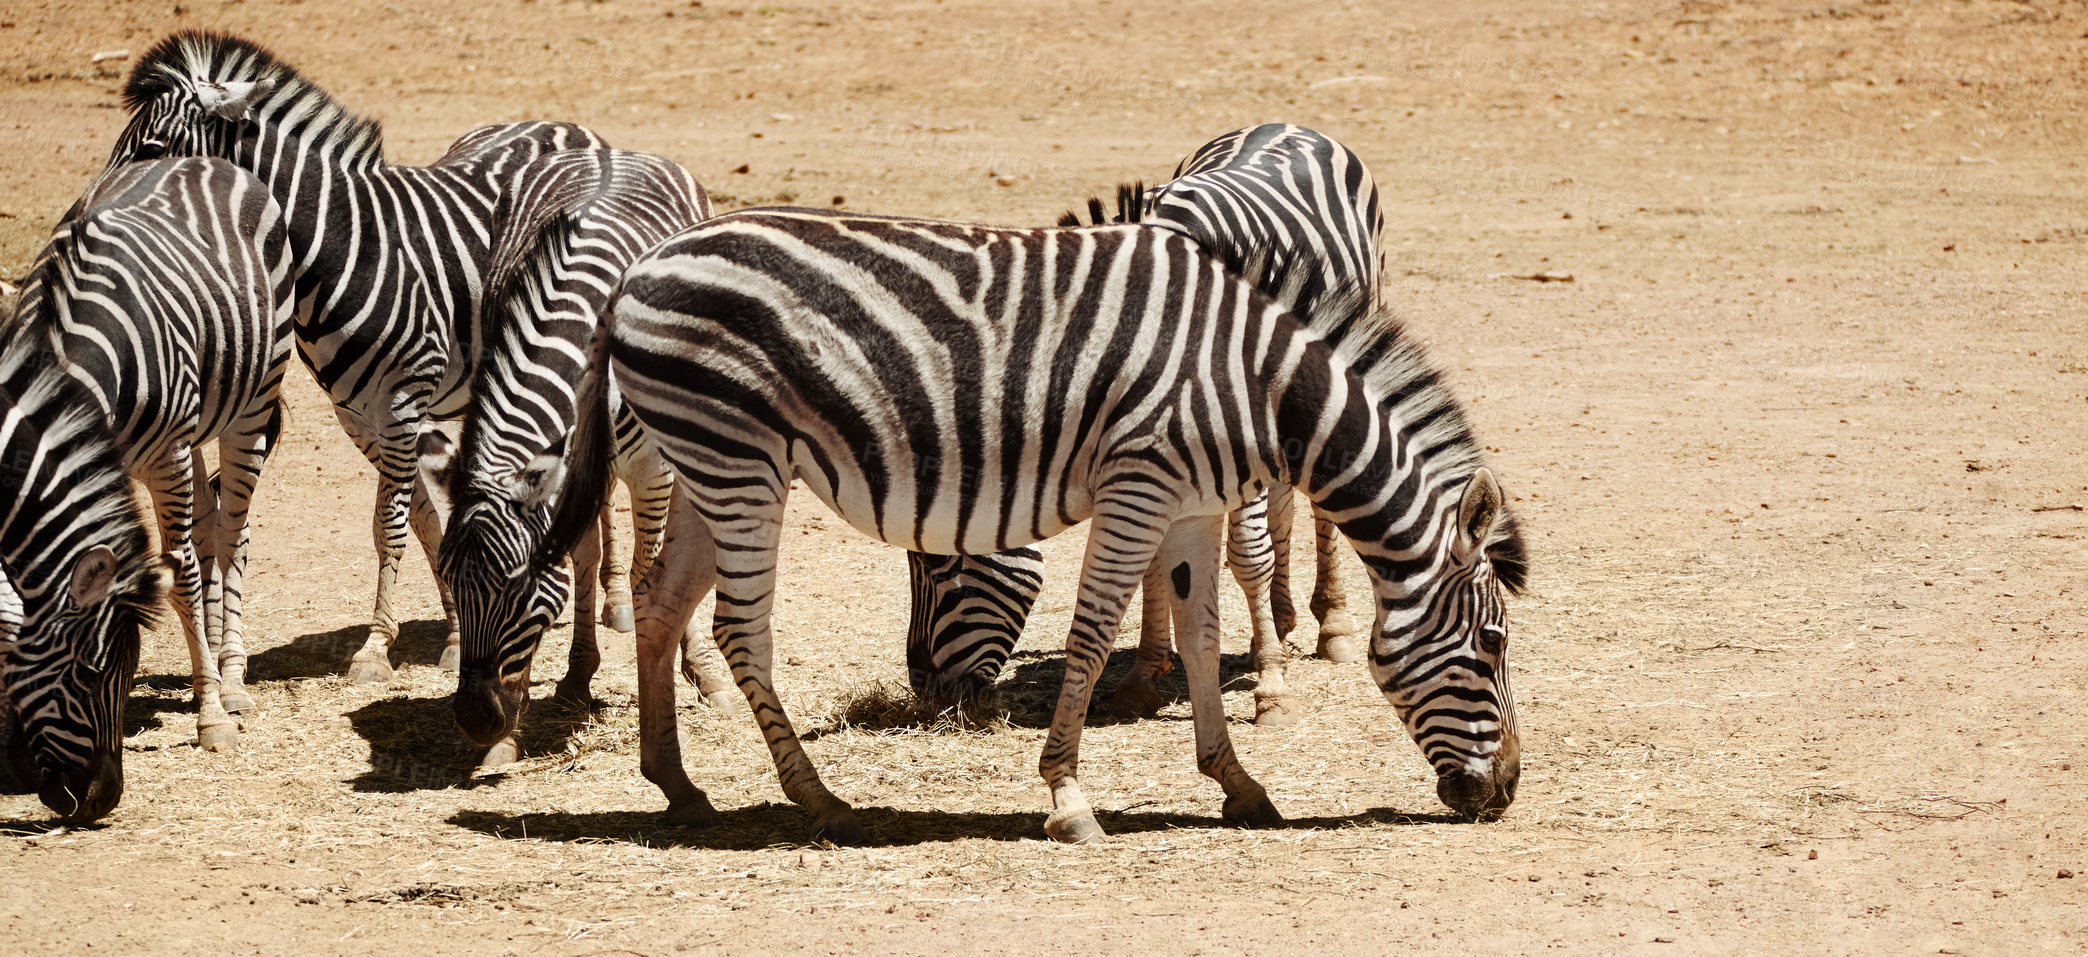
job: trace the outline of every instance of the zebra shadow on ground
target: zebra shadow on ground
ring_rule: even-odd
[[[349,660],[365,644],[369,631],[368,624],[357,624],[327,631],[302,635],[286,643],[252,653],[248,661],[248,683],[339,675],[346,672]],[[438,664],[447,641],[448,624],[439,618],[401,622],[399,633],[393,644],[391,659],[395,667],[412,664],[432,666]]]
[[[374,700],[346,714],[353,730],[370,744],[370,769],[348,782],[355,791],[389,793],[473,787],[499,779],[499,771],[473,776],[487,750],[469,743],[454,726],[452,696],[432,697],[393,696]],[[594,702],[584,706],[544,696],[532,700],[518,727],[517,738],[523,756],[563,753],[576,732],[588,723]]]
[[[923,701],[895,683],[881,683],[857,691],[837,704],[828,720],[800,734],[807,742],[845,728],[879,731],[900,729],[939,730],[948,727],[988,727],[1001,723],[1014,728],[1048,729],[1056,708],[1065,672],[1065,655],[1059,650],[1016,651],[991,697],[945,707]],[[1178,657],[1171,656],[1173,668],[1155,683],[1163,699],[1161,714],[1153,717],[1121,716],[1111,711],[1111,695],[1136,665],[1136,648],[1120,648],[1111,652],[1089,702],[1086,726],[1105,726],[1146,720],[1187,721],[1188,689]],[[1254,687],[1254,675],[1250,653],[1222,654],[1220,660],[1220,687],[1228,691]]]
[[[795,805],[774,802],[721,811],[721,821],[706,827],[668,826],[658,813],[639,811],[516,813],[461,811],[447,818],[449,824],[500,838],[594,843],[607,840],[647,847],[688,847],[714,850],[755,851],[784,846],[814,846],[808,835],[810,817]],[[951,812],[858,806],[857,813],[870,835],[866,846],[896,847],[980,839],[1005,841],[1043,839],[1044,809],[1016,812]],[[1227,829],[1234,827],[1216,816],[1098,809],[1098,821],[1107,833],[1120,836],[1194,828]],[[1283,822],[1281,830],[1330,830],[1358,826],[1464,823],[1463,819],[1447,813],[1419,814],[1381,807],[1351,815],[1294,818]]]

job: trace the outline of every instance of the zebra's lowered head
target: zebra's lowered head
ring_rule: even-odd
[[[163,567],[151,555],[141,516],[97,405],[37,342],[18,341],[0,355],[0,492],[11,505],[0,521],[0,685],[17,728],[42,802],[68,819],[85,822],[101,818],[117,805],[123,790],[121,759],[122,718],[139,656],[140,637],[165,586]]]
[[[458,694],[453,705],[458,730],[475,743],[488,747],[513,732],[527,701],[531,661],[543,635],[565,606],[571,577],[564,563],[531,560],[550,523],[550,500],[563,478],[563,446],[504,474],[459,475],[451,491],[453,510],[438,553],[437,573],[452,591],[462,649]]]

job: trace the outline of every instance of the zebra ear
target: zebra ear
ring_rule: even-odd
[[[1459,506],[1454,550],[1460,559],[1470,559],[1482,552],[1502,513],[1502,491],[1488,469],[1481,467],[1473,475],[1467,484]]]
[[[68,588],[68,594],[73,609],[83,609],[98,604],[108,597],[118,565],[115,553],[107,545],[96,545],[88,550],[76,561]]]
[[[241,122],[254,119],[254,106],[273,92],[276,83],[271,78],[252,81],[228,81],[221,84],[208,82],[196,86],[197,103],[209,114],[228,121]]]
[[[523,468],[514,481],[513,492],[523,505],[530,507],[546,507],[550,505],[553,494],[564,484],[565,464],[562,449],[539,454]]]

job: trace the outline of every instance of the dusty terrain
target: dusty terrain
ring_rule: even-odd
[[[781,202],[1033,224],[1124,178],[1155,179],[1206,138],[1252,121],[1300,121],[1343,139],[1373,166],[1389,207],[1390,292],[1462,389],[1532,538],[1535,578],[1511,629],[1526,758],[1520,802],[1496,825],[1443,818],[1425,766],[1359,668],[1300,660],[1291,671],[1311,710],[1298,729],[1257,730],[1245,688],[1229,695],[1236,745],[1293,825],[1263,832],[1222,826],[1217,787],[1194,773],[1184,703],[1145,723],[1094,722],[1082,777],[1114,839],[1096,848],[1048,844],[1035,759],[1068,614],[1077,541],[1053,543],[1054,575],[1009,681],[1010,722],[990,732],[845,728],[836,709],[903,675],[904,563],[800,498],[779,604],[780,686],[833,790],[863,808],[873,847],[810,847],[750,722],[683,699],[692,771],[729,819],[707,831],[661,828],[658,792],[638,775],[629,640],[612,639],[593,714],[536,708],[523,765],[482,779],[448,725],[449,675],[432,668],[438,604],[416,555],[398,681],[372,692],[337,677],[369,610],[371,477],[303,373],[295,373],[289,439],[263,482],[249,591],[257,704],[235,755],[195,751],[181,644],[171,631],[149,638],[121,808],[95,829],[55,829],[32,796],[0,796],[0,953],[36,953],[1315,953],[2077,953],[2088,949],[2088,759],[2076,721],[2088,710],[2088,618],[2079,607],[2088,482],[2077,453],[2088,418],[2087,9],[2055,0],[1951,2],[1292,4],[1259,12],[1201,2],[743,4],[737,0],[410,3],[250,1],[0,4],[0,277],[18,277],[119,130],[120,57],[181,26],[226,27],[272,46],[351,107],[384,120],[394,160],[425,163],[471,126],[521,118],[568,118],[689,165],[724,207]],[[563,671],[563,630],[540,658],[541,694]],[[1244,651],[1245,622],[1233,607],[1227,651]]]

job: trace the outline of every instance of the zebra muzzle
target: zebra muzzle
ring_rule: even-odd
[[[86,768],[68,769],[68,773],[52,773],[47,769],[42,775],[39,797],[44,805],[73,824],[85,824],[102,818],[117,806],[124,790],[120,755],[98,755]]]
[[[466,667],[460,669],[458,690],[454,700],[454,718],[459,731],[476,746],[489,747],[513,732],[523,709],[528,679],[526,673],[512,679],[502,679],[491,670]]]

